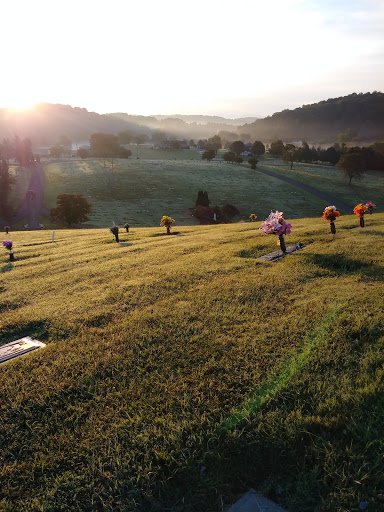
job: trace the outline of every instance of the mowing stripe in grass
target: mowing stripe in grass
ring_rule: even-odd
[[[275,373],[263,384],[258,388],[252,392],[247,400],[239,409],[226,419],[219,427],[219,432],[224,432],[234,427],[247,417],[281,390],[286,383],[298,372],[301,367],[308,359],[314,350],[325,336],[328,335],[331,324],[341,309],[343,302],[339,301],[333,304],[317,326],[312,329],[305,337],[303,347],[295,349],[294,353],[284,359]]]

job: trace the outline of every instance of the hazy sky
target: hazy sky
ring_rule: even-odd
[[[194,1],[156,0],[12,0],[1,4],[0,46],[2,50],[2,76],[0,92],[0,106],[24,107],[36,102],[63,103],[102,113],[119,111],[134,114],[209,114],[230,117],[265,116],[281,110],[357,92],[384,91],[384,0],[198,0]]]

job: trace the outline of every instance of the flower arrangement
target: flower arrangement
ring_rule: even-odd
[[[276,211],[275,212],[271,212],[267,219],[262,223],[262,227],[259,229],[265,234],[275,234],[279,236],[285,234],[287,235],[291,233],[291,224],[285,221],[283,217],[283,212]]]
[[[335,219],[339,217],[340,217],[340,213],[337,211],[336,206],[327,206],[324,210],[322,217],[324,219],[330,222],[334,222]]]
[[[8,250],[9,250],[10,261],[15,261],[14,258],[13,251],[12,253],[13,242],[10,240],[4,240],[2,243],[3,247],[4,247]]]
[[[268,217],[262,224],[260,231],[266,234],[275,234],[279,236],[280,246],[283,253],[286,253],[286,247],[283,235],[285,234],[287,235],[291,233],[291,224],[285,221],[283,217],[283,212],[276,211],[276,212],[271,211],[270,215]]]
[[[256,221],[257,217],[258,216],[252,213],[249,217],[252,222]]]
[[[364,204],[361,203],[356,206],[355,207],[353,211],[359,218],[363,217],[365,212],[367,211],[368,207]]]
[[[110,228],[109,228],[112,233],[115,237],[116,242],[119,242],[119,227],[115,225]]]
[[[324,210],[322,217],[325,221],[326,220],[330,222],[331,233],[336,235],[336,230],[334,222],[336,218],[340,217],[340,213],[336,210],[336,206],[332,205],[333,206],[327,206]]]
[[[175,221],[175,220],[168,216],[164,215],[161,220],[161,222],[160,226],[165,227],[166,227],[167,231],[167,234],[170,234],[170,228]]]
[[[2,243],[3,246],[10,251],[11,251],[13,246],[13,242],[9,240],[4,240]]]
[[[365,205],[367,208],[368,213],[371,214],[373,213],[373,211],[376,207],[376,205],[371,201],[370,201],[365,204]]]

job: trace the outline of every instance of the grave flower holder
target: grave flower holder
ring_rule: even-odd
[[[170,235],[170,229],[175,220],[168,216],[163,216],[161,220],[161,226],[166,227],[167,233],[167,235]]]
[[[367,213],[372,214],[374,209],[376,208],[376,205],[371,201],[370,201],[365,204],[365,205],[367,208]]]
[[[4,247],[8,250],[9,250],[10,261],[15,261],[14,256],[12,249],[13,245],[13,242],[9,240],[6,240],[2,242],[3,247]]]
[[[284,253],[288,252],[286,250],[286,246],[284,238],[284,236],[282,233],[280,236],[279,234],[279,239],[281,251]]]
[[[110,228],[110,230],[115,237],[115,240],[118,244],[119,242],[119,228],[118,226],[114,226]]]
[[[368,209],[367,205],[365,204],[360,203],[354,208],[354,212],[359,218],[360,222],[360,226],[362,229],[365,225],[364,220],[364,214]]]
[[[326,207],[323,213],[322,218],[330,222],[330,229],[332,234],[335,235],[336,233],[336,229],[334,221],[340,216],[340,213],[337,211],[335,206],[329,206],[327,207]]]
[[[262,224],[261,231],[266,234],[273,234],[278,235],[281,250],[285,255],[286,251],[286,246],[284,238],[284,234],[290,234],[291,230],[291,224],[286,222],[283,217],[283,212],[271,212],[268,217]]]
[[[123,227],[125,228],[127,233],[129,232],[129,228],[130,226],[127,222]]]

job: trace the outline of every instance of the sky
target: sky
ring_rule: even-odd
[[[85,108],[99,113],[124,112],[137,115],[194,114],[217,115],[232,118],[251,116],[265,117],[279,111],[357,92],[384,91],[384,0],[198,0],[188,2],[181,0],[13,0],[2,4],[2,22],[0,30],[0,46],[2,50],[2,77],[0,91],[0,107],[25,108],[39,102],[58,103]]]

